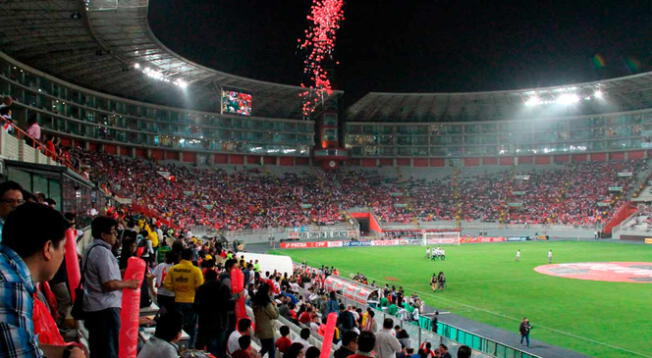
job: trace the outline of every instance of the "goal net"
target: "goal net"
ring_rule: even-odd
[[[423,232],[423,241],[422,243],[424,246],[429,245],[437,245],[454,244],[459,245],[461,241],[460,238],[460,231],[446,231],[442,232]]]

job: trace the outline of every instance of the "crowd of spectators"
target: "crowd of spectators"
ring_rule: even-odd
[[[373,309],[343,305],[334,293],[325,289],[326,277],[339,272],[333,267],[310,268],[300,264],[293,273],[263,272],[258,261],[247,261],[220,238],[196,238],[186,232],[171,230],[157,220],[109,208],[91,223],[92,243],[85,249],[80,266],[85,294],[80,299],[84,324],[88,331],[88,347],[80,345],[78,336],[64,337],[67,329],[74,329],[79,318],[69,294],[62,297],[50,291],[58,275],[64,275],[60,282],[67,282],[64,260],[65,231],[74,223],[74,217],[60,215],[48,201],[24,203],[23,194],[31,201],[35,199],[14,182],[0,184],[0,206],[4,231],[0,248],[0,291],[6,299],[1,302],[3,321],[0,325],[0,352],[5,357],[27,352],[35,356],[84,358],[90,354],[94,357],[117,357],[122,290],[141,288],[140,307],[147,310],[154,301],[160,309],[155,320],[141,318],[141,325],[156,324],[155,333],[140,349],[139,358],[166,358],[179,356],[177,344],[185,331],[188,347],[211,353],[217,357],[256,358],[264,356],[274,358],[278,350],[284,358],[317,358],[320,354],[319,342],[323,339],[328,315],[333,312],[338,316],[334,341],[337,357],[376,356],[380,358],[410,357],[416,347],[410,347],[408,331],[395,326],[391,318],[377,323]],[[402,287],[378,287],[380,307],[403,320],[417,320],[424,303],[415,295],[406,297]],[[144,281],[124,279],[127,264],[132,256],[139,256],[147,262]],[[424,358],[449,357],[445,345],[434,349],[425,344],[417,354]],[[251,317],[237,319],[237,301],[243,298],[251,308]],[[300,328],[299,336],[291,337],[288,326],[276,324],[280,316]],[[244,290],[235,293],[233,279],[238,271],[243,276]],[[353,279],[368,284],[367,278],[359,272]],[[39,217],[40,225],[29,225],[34,217]],[[64,293],[70,292],[70,287],[63,286]],[[261,350],[254,349],[254,341]]]
[[[638,204],[636,213],[634,214],[622,223],[621,229],[646,233],[652,231],[652,206],[648,203],[641,203]]]
[[[375,311],[369,307],[363,308],[344,304],[338,301],[336,292],[327,292],[324,288],[325,278],[333,271],[323,267],[317,270],[301,263],[289,280],[297,282],[296,286],[281,285],[279,309],[283,316],[302,328],[301,337],[297,340],[304,346],[310,344],[305,340],[312,335],[322,336],[320,331],[327,315],[334,312],[338,315],[335,338],[336,348],[334,358],[348,357],[360,349],[358,342],[359,338],[374,336],[375,342],[370,349],[362,352],[374,352],[376,357],[411,357],[430,358],[449,357],[448,348],[443,344],[433,349],[431,342],[424,341],[419,347],[415,347],[407,330],[400,325],[395,325],[399,320],[404,322],[418,321],[424,311],[424,304],[417,294],[406,295],[402,287],[391,286],[387,283],[381,287],[373,285],[378,293],[377,308],[394,317],[382,319],[376,317]],[[287,327],[281,327],[277,344],[289,345],[293,342],[287,338]],[[463,358],[470,356],[470,349],[462,345],[458,350]],[[352,278],[368,285],[364,274],[358,273]],[[432,319],[436,330],[437,314]]]
[[[310,173],[288,173],[278,176],[267,172],[262,168],[245,169],[228,172],[223,169],[199,168],[74,149],[73,160],[87,167],[92,178],[104,184],[111,192],[154,210],[163,217],[175,217],[181,226],[202,225],[229,230],[254,229],[270,227],[295,227],[312,224],[323,225],[347,221],[346,209],[357,207],[369,207],[382,222],[410,223],[446,220],[534,224],[561,224],[589,226],[606,222],[613,212],[619,199],[627,192],[637,173],[645,169],[645,161],[621,161],[576,163],[549,169],[520,172],[509,170],[488,174],[465,176],[459,173],[430,180],[387,178],[378,173],[352,170],[318,175]],[[631,172],[633,176],[618,176],[619,172]]]
[[[86,355],[83,347],[78,344],[65,344],[64,339],[73,341],[77,338],[74,331],[75,324],[70,311],[71,306],[70,293],[67,283],[64,260],[65,246],[65,234],[69,229],[73,237],[78,237],[78,231],[74,229],[75,215],[70,213],[63,215],[56,210],[56,202],[39,193],[30,193],[14,182],[9,181],[0,184],[0,227],[1,231],[0,258],[0,346],[0,356],[7,357],[29,356],[34,357],[65,357],[80,358]]]

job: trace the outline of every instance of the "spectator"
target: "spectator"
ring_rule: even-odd
[[[36,284],[52,279],[62,262],[65,251],[65,231],[70,226],[60,213],[50,208],[36,204],[27,204],[18,208],[8,215],[3,233],[3,240],[0,251],[0,357],[62,357],[66,356],[78,358],[86,356],[81,349],[58,346],[39,345],[33,326],[32,308],[34,301],[33,297],[36,291]],[[39,219],[39,225],[33,225],[35,217]]]
[[[351,358],[365,358],[374,357],[374,354],[372,352],[377,345],[376,338],[373,332],[366,331],[362,331],[358,338],[358,349],[356,353],[348,357]],[[376,349],[376,353],[378,354],[378,350]],[[377,356],[380,357],[380,355]]]
[[[408,333],[407,330],[403,329],[404,328],[399,328],[396,332],[396,339],[398,340],[402,347],[409,347],[410,345],[410,338]]]
[[[161,315],[157,321],[155,334],[148,340],[139,353],[137,357],[140,358],[175,358],[179,356],[178,352],[178,348],[175,343],[180,339],[182,331],[183,319],[182,315],[174,310]]]
[[[392,334],[393,320],[390,318],[385,318],[382,330],[377,333],[375,349],[374,349],[378,356],[378,358],[395,358],[397,352],[401,351],[401,345],[396,337]]]
[[[55,137],[50,135],[46,142],[47,152],[46,154],[53,159],[57,160],[57,152],[55,144]]]
[[[164,280],[168,273],[170,268],[177,264],[179,257],[176,252],[170,251],[166,253],[165,261],[157,265],[152,272],[155,278],[155,285],[157,289],[156,295],[157,299],[157,304],[162,311],[161,314],[174,308],[174,302],[175,293],[172,291],[165,288],[163,284]]]
[[[238,338],[238,349],[231,354],[231,358],[261,358],[261,355],[257,352],[251,347],[251,337],[247,335],[244,335]]]
[[[31,146],[36,147],[36,141],[40,141],[41,137],[41,129],[36,116],[33,112],[29,117],[28,122],[27,134],[31,137],[30,138],[26,138],[26,142]]]
[[[128,263],[129,257],[136,256],[137,246],[136,242],[136,238],[131,236],[131,232],[123,232],[119,261],[118,262],[120,270],[123,272],[126,270]]]
[[[303,344],[295,342],[291,344],[287,351],[283,356],[283,358],[304,358],[304,354],[305,348]]]
[[[194,306],[198,319],[198,331],[196,343],[196,347],[199,349],[206,347],[209,352],[216,356],[223,356],[226,348],[226,339],[227,335],[226,324],[227,323],[226,308],[229,303],[230,291],[223,283],[217,279],[218,275],[215,270],[208,270],[205,276],[206,282],[197,289]]]
[[[12,119],[12,112],[11,108],[7,107],[3,107],[5,108],[0,109],[0,117],[2,128],[8,132],[6,133],[13,134],[14,134],[15,131]]]
[[[275,353],[274,340],[273,321],[279,317],[279,312],[270,297],[270,288],[266,283],[262,283],[259,287],[256,293],[252,298],[252,307],[254,314],[256,324],[255,327],[255,333],[261,343],[260,355],[263,356],[267,353],[269,353],[269,358],[275,358]]]
[[[280,297],[280,302],[281,302],[278,307],[279,313],[281,316],[289,320],[291,320],[292,319],[290,311],[289,302],[290,304],[290,298],[287,296],[283,295],[281,296]]]
[[[117,223],[114,219],[104,216],[99,216],[94,219],[91,224],[92,235],[94,239],[86,253],[84,261],[82,265],[85,269],[83,273],[85,290],[83,309],[86,313],[87,318],[84,322],[89,334],[89,349],[93,358],[105,357],[109,358],[117,357],[118,349],[118,336],[120,324],[121,290],[128,288],[136,289],[140,286],[138,280],[122,280],[117,260],[111,251],[117,240]]]
[[[340,312],[337,321],[337,325],[340,330],[341,334],[343,334],[348,331],[355,329],[355,319],[353,315],[350,311],[346,310],[346,307],[342,304],[340,304]]]
[[[0,236],[2,236],[3,227],[8,215],[20,205],[24,203],[23,196],[23,190],[21,186],[17,183],[12,181],[7,181],[0,184]]]
[[[436,353],[432,350],[432,346],[430,342],[426,342],[421,345],[421,346],[418,352],[418,356],[421,358],[427,358],[434,357]]]
[[[308,328],[305,328],[301,329],[299,337],[295,342],[298,343],[302,344],[304,348],[307,348],[311,346],[310,342],[309,344],[309,339],[311,332],[312,331]]]
[[[329,299],[327,302],[326,307],[324,311],[324,315],[326,316],[330,313],[334,312],[337,313],[339,307],[335,291],[331,291],[329,294]]]
[[[440,344],[439,347],[439,358],[452,358],[449,352],[448,353],[448,348],[446,345],[442,344]]]
[[[470,347],[466,345],[462,345],[458,347],[457,356],[457,358],[471,358],[472,352],[472,351]]]
[[[251,334],[250,330],[252,321],[247,318],[243,318],[238,321],[237,325],[237,329],[232,332],[228,339],[227,346],[227,353],[230,354],[234,352],[238,349],[239,345],[238,346],[238,341],[241,336],[246,335],[250,336]]]
[[[408,358],[423,358],[421,357],[430,358],[434,358],[434,352],[431,351],[430,354],[423,355],[423,354],[416,353],[414,352],[414,348],[405,348],[405,357]],[[396,356],[398,357],[401,355],[400,354]]]
[[[362,329],[367,331],[376,332],[377,330],[377,324],[375,318],[375,313],[372,309],[368,307],[367,309],[366,318]]]
[[[320,350],[316,347],[312,346],[308,348],[305,353],[305,358],[319,358],[320,354]]]
[[[204,279],[201,270],[192,263],[193,254],[191,249],[184,249],[181,254],[181,259],[179,263],[170,268],[164,280],[164,287],[169,290],[175,293],[175,310],[179,311],[184,317],[184,329],[190,337],[190,347],[195,346],[195,342],[196,334],[195,330],[196,320],[196,315],[193,308],[197,288],[204,283]]]
[[[224,269],[220,276],[220,280],[223,285],[227,288],[225,291],[227,305],[225,305],[224,309],[226,312],[226,330],[227,334],[235,329],[236,322],[235,311],[235,304],[236,300],[240,297],[240,293],[232,294],[231,276],[231,272],[236,265],[237,261],[234,259],[227,259],[224,265]]]
[[[284,355],[285,354],[292,343],[292,342],[289,337],[290,331],[289,327],[285,325],[280,327],[279,332],[281,336],[277,339],[275,343],[275,347]]]
[[[358,335],[355,331],[349,331],[342,335],[342,343],[341,347],[334,352],[334,358],[346,358],[351,355],[355,354],[358,349],[358,341],[357,343]]]

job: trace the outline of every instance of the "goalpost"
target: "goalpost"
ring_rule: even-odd
[[[461,241],[459,231],[444,231],[440,232],[424,232],[422,235],[422,246],[433,245],[444,245],[449,244],[460,245]]]

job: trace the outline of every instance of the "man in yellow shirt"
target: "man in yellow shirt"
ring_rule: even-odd
[[[164,281],[164,287],[169,290],[175,292],[175,304],[176,310],[182,314],[184,323],[183,328],[190,337],[190,347],[194,347],[195,329],[197,317],[193,309],[193,305],[195,298],[196,289],[204,283],[203,275],[200,269],[191,262],[193,255],[192,250],[185,248],[181,254],[181,260],[178,264],[171,267]]]

